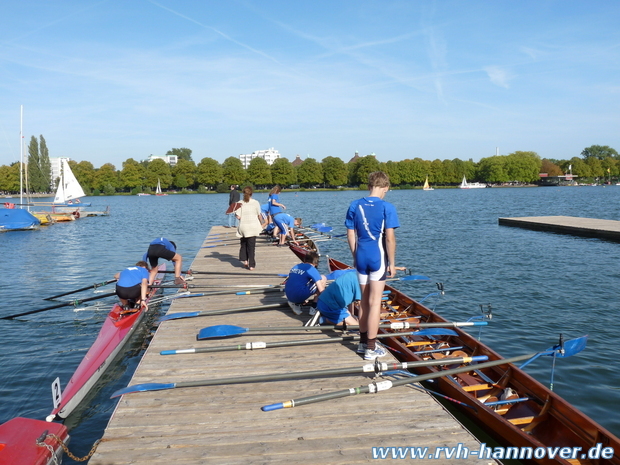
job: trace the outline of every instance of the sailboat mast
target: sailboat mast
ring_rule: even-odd
[[[20,204],[23,204],[23,104],[20,107]]]

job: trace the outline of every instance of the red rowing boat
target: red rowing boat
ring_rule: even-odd
[[[113,361],[130,338],[140,325],[146,312],[142,309],[130,314],[122,314],[122,307],[116,303],[109,313],[94,343],[89,350],[62,392],[59,404],[46,419],[48,422],[65,419],[78,407],[107,369],[111,366]],[[160,284],[166,264],[160,264],[155,284]],[[161,289],[153,288],[149,292],[147,303]]]

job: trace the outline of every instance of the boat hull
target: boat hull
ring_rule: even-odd
[[[530,448],[518,450],[520,461],[544,464],[594,463],[620,465],[620,440],[610,432],[513,364],[505,364],[476,371],[474,366],[467,374],[437,378],[432,385],[432,389],[457,401],[458,408],[504,447]],[[490,361],[503,359],[500,355],[461,329],[454,328],[458,335],[437,338],[423,337],[389,337],[381,339],[400,361],[418,361],[450,355],[486,355]],[[417,317],[420,322],[444,322],[448,328],[449,322],[426,307],[386,284],[386,290],[390,291],[388,308],[382,310],[382,318],[389,319]],[[536,459],[535,450],[556,451],[566,447],[580,448],[575,460],[569,461],[556,455],[554,459],[544,458]],[[587,452],[600,443],[602,448],[610,447],[614,449],[613,458],[588,461]],[[498,400],[503,394],[511,398],[511,390],[522,401],[506,406],[495,406],[486,403]],[[422,367],[415,369],[415,374],[437,373],[451,367]],[[348,265],[330,258],[330,269],[347,269]],[[384,335],[390,330],[379,330]]]
[[[19,417],[10,420],[0,426],[0,464],[15,465],[50,465],[56,463],[60,463],[63,451],[58,441],[47,435],[53,434],[59,438],[66,444],[69,440],[68,430],[64,425],[57,423],[49,423],[44,421]],[[37,446],[37,440],[44,442],[45,446]],[[53,450],[51,452],[48,446]]]
[[[107,316],[99,333],[94,343],[89,350],[62,392],[60,404],[47,416],[47,421],[66,419],[80,404],[107,370],[144,319],[146,312],[141,310],[128,315],[121,315],[122,308],[116,303]],[[153,297],[157,291],[162,289],[152,289],[149,295],[149,299]],[[165,271],[165,264],[160,264],[159,271]],[[162,275],[158,274],[158,281]]]

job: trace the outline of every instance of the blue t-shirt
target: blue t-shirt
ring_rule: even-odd
[[[357,237],[360,244],[377,242],[381,240],[386,229],[397,228],[400,226],[397,213],[395,208],[392,204],[377,197],[365,197],[351,203],[346,216],[345,224],[346,228],[357,232]]]
[[[268,198],[269,212],[272,216],[282,211],[282,208],[273,204],[273,201],[280,203],[279,196],[278,194],[270,194]]]
[[[287,227],[290,228],[294,228],[295,224],[295,220],[290,214],[282,213],[272,218],[276,224],[280,229],[280,234],[285,235]]]
[[[121,271],[119,278],[116,285],[122,287],[132,287],[141,283],[143,279],[149,280],[149,272],[144,268],[140,266],[133,266]]]
[[[288,278],[285,285],[285,293],[288,300],[299,305],[304,302],[316,292],[316,282],[321,281],[321,276],[317,269],[312,265],[308,263],[302,263],[297,265],[296,265],[290,270]]]
[[[151,245],[162,245],[168,250],[176,253],[176,249],[174,245],[168,240],[165,238],[161,237],[153,240],[150,244]],[[144,261],[148,261],[148,250],[143,256],[142,260]]]
[[[338,313],[342,310],[347,308],[349,304],[357,300],[361,300],[361,290],[358,279],[357,274],[355,270],[348,270],[343,273],[319,295],[317,307],[328,319],[334,321],[330,316],[330,314]]]

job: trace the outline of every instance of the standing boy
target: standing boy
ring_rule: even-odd
[[[385,284],[386,276],[394,277],[396,272],[395,265],[395,254],[396,248],[395,229],[400,226],[395,207],[383,199],[390,187],[389,176],[380,170],[369,174],[369,196],[352,202],[346,215],[347,240],[352,253],[362,293],[359,317],[360,333],[360,342],[357,353],[364,353],[364,359],[372,360],[387,354],[386,350],[376,344],[381,308],[381,299]]]

